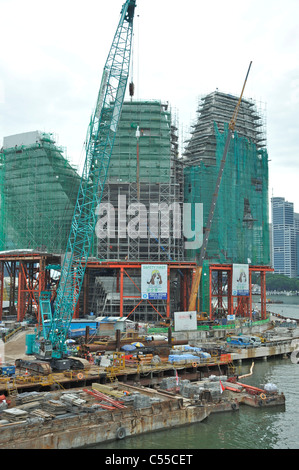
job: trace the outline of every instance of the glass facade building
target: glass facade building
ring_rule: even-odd
[[[282,197],[274,197],[271,199],[272,219],[272,256],[274,271],[275,273],[285,275],[291,278],[294,278],[298,276],[297,255],[297,247],[299,239],[299,227],[298,214],[294,214],[294,206],[292,202],[288,202]]]

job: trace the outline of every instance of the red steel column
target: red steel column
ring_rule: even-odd
[[[2,321],[3,308],[4,292],[4,261],[1,261],[0,264],[0,321]]]
[[[24,301],[26,286],[26,281],[24,277],[24,271],[22,268],[23,264],[20,260],[19,264],[18,281],[18,295],[17,316],[17,321],[20,321],[19,322],[23,320],[25,315],[25,301]]]
[[[234,313],[233,306],[232,287],[232,269],[228,269],[227,274],[227,280],[228,288],[227,286],[228,292],[227,291],[228,306],[228,311],[229,315],[233,315]]]
[[[252,319],[252,272],[250,268],[249,269],[249,315],[251,321]]]
[[[261,317],[262,319],[266,319],[266,272],[262,270],[260,273],[261,279]]]
[[[210,309],[209,316],[212,321],[213,319],[213,313],[212,296],[212,267],[210,267],[209,272],[209,288],[210,294],[209,292],[210,304]]]
[[[124,282],[123,284],[124,274],[124,268],[123,265],[120,269],[120,317],[123,317],[123,288]]]
[[[171,317],[170,316],[170,267],[168,264],[167,269],[167,297],[166,314],[167,318]]]

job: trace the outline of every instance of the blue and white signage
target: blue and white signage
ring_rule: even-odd
[[[167,265],[151,265],[143,264],[141,271],[141,298],[151,300],[167,300]]]
[[[249,294],[249,265],[247,264],[233,264],[233,268],[232,291],[232,295],[235,296],[248,296]]]

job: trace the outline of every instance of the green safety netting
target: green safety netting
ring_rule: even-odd
[[[268,154],[265,148],[257,150],[256,145],[235,133],[234,137],[231,142],[221,183],[209,240],[206,259],[220,263],[246,263],[250,260],[251,265],[268,265],[270,260],[270,248],[268,210]],[[198,165],[185,168],[184,174],[185,182],[185,202],[203,203],[204,225],[206,225],[213,193],[218,173],[219,164],[222,157],[228,131],[228,126],[225,127],[225,132],[221,134],[215,123],[216,145],[216,164],[207,166],[202,162]],[[192,251],[186,255],[191,259],[195,259],[197,253]]]
[[[209,263],[250,263],[254,265],[270,265],[270,248],[268,206],[268,154],[265,148],[257,149],[256,145],[235,133],[230,145],[223,174],[207,249],[206,261],[204,263],[201,281],[201,311],[209,311]],[[226,124],[224,132],[220,133],[215,122],[214,127],[216,139],[216,156],[215,165],[206,165],[202,162],[198,165],[185,168],[184,175],[185,185],[184,190],[185,202],[203,203],[203,226],[206,227],[212,197],[228,132],[228,128]],[[186,258],[190,260],[196,260],[199,250],[186,251]]]
[[[0,250],[19,249],[37,249],[52,252],[62,252],[65,248],[68,237],[80,180],[76,171],[63,155],[63,148],[56,146],[50,134],[40,133],[40,139],[33,144],[4,148],[1,155],[0,180],[0,213],[1,217]]]
[[[171,176],[171,141],[170,137],[171,131],[171,116],[169,111],[162,105],[160,101],[134,101],[132,102],[124,102],[122,110],[121,117],[114,145],[109,167],[108,178],[108,182],[136,182],[137,166],[137,143],[139,146],[139,173],[140,183],[168,183]],[[140,135],[137,142],[136,133],[138,126]]]

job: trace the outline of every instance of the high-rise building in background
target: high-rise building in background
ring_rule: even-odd
[[[299,213],[294,213],[295,230],[296,242],[296,277],[299,278]]]
[[[299,215],[294,213],[294,204],[285,200],[283,197],[272,197],[271,201],[272,217],[272,255],[274,271],[277,274],[282,274],[292,278],[298,277],[297,253],[298,254],[297,248],[299,239],[299,222],[298,217]]]

